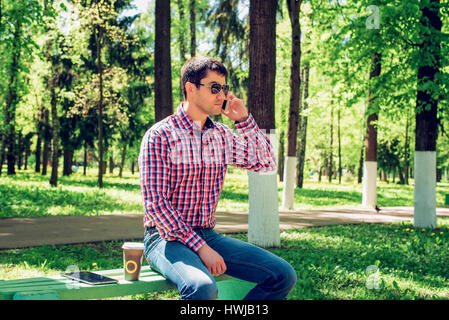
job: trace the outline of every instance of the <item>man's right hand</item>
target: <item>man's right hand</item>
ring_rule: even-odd
[[[197,252],[200,258],[208,270],[213,276],[217,276],[223,274],[226,270],[226,265],[222,256],[206,244],[204,244]]]

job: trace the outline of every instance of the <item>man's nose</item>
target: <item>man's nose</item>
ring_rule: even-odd
[[[219,97],[225,99],[226,97],[226,96],[223,90],[220,90],[219,94],[218,92]]]

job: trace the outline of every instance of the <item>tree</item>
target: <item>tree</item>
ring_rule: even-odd
[[[363,181],[364,185],[362,201],[362,205],[369,207],[375,207],[377,204],[377,130],[376,128],[378,119],[378,108],[374,103],[376,96],[373,96],[373,90],[371,85],[368,92],[368,114],[365,139],[366,143],[365,150],[365,156],[364,177]],[[370,78],[371,84],[374,78],[379,77],[381,70],[381,53],[374,53],[372,58]]]
[[[438,99],[440,95],[438,75],[440,66],[441,42],[441,35],[442,23],[440,15],[440,0],[420,1],[420,9],[422,13],[420,20],[420,34],[422,41],[419,45],[419,51],[420,63],[418,64],[417,79],[416,118],[415,162],[414,219],[414,226],[421,228],[436,228],[436,142],[438,134],[437,127],[438,120],[437,119]]]
[[[302,113],[299,117],[298,139],[297,164],[297,188],[303,188],[304,178],[304,167],[306,150],[307,138],[307,129],[308,117],[306,113],[308,108],[309,82],[310,65],[309,61],[305,61],[304,65],[302,81],[303,82],[304,92],[302,105],[301,109]]]
[[[274,106],[274,101],[276,54],[275,38],[277,0],[260,1],[250,0],[250,42],[249,53],[250,59],[248,108],[261,129],[270,132],[275,129]],[[277,176],[275,171],[262,174],[249,171],[249,209],[248,232],[248,241],[255,244],[265,247],[280,245],[279,223],[277,187]],[[271,142],[276,142],[275,134],[268,134]]]
[[[94,92],[88,97],[77,97],[83,101],[79,101],[75,104],[86,114],[88,114],[91,106],[83,109],[82,105],[86,106],[85,102],[95,100],[97,109],[98,151],[98,184],[101,189],[103,186],[103,172],[105,167],[103,159],[106,144],[105,137],[104,115],[104,111],[106,94],[104,90],[104,76],[108,66],[104,64],[104,56],[106,52],[105,48],[110,41],[121,41],[125,43],[127,41],[122,32],[115,22],[118,14],[116,9],[117,5],[116,2],[120,5],[120,1],[110,1],[95,0],[88,4],[81,1],[77,0],[76,4],[78,8],[78,12],[82,18],[83,22],[88,30],[91,30],[91,35],[93,36],[94,44],[90,44],[94,56],[96,61],[88,61],[90,68],[95,69],[96,73],[92,82],[97,84],[98,91]]]
[[[247,15],[242,15],[239,11],[239,0],[220,0],[207,12],[203,10],[199,1],[196,6],[196,11],[199,11],[206,20],[206,26],[211,28],[211,31],[216,34],[214,40],[211,54],[217,57],[226,65],[228,72],[227,82],[231,87],[234,94],[245,100],[247,95],[248,69],[248,29],[249,27]]]
[[[45,11],[49,13],[46,20],[46,31],[50,35],[46,43],[46,53],[45,51],[46,58],[50,65],[50,75],[48,79],[48,88],[50,92],[50,98],[52,122],[51,127],[52,136],[51,143],[52,148],[51,149],[52,154],[51,159],[52,168],[50,180],[50,186],[57,187],[59,160],[59,121],[57,109],[58,98],[57,97],[56,88],[58,85],[60,73],[59,66],[60,62],[59,45],[56,40],[57,34],[53,10],[53,0],[46,0],[44,3],[45,7]]]
[[[155,71],[154,83],[155,87],[155,118],[156,122],[160,121],[173,113],[172,85],[171,68],[170,35],[170,26],[171,22],[170,13],[170,2],[163,0],[156,0],[155,19],[155,55],[154,59]]]
[[[6,77],[6,93],[3,92],[3,76],[0,82],[0,89],[1,99],[4,100],[4,127],[2,131],[2,137],[0,163],[0,174],[6,154],[7,166],[7,173],[11,175],[15,175],[16,154],[16,130],[15,126],[16,114],[16,110],[22,96],[27,91],[27,86],[23,75],[26,74],[28,69],[26,64],[32,56],[33,49],[37,46],[31,36],[40,27],[39,22],[42,21],[42,8],[38,0],[30,0],[28,1],[13,1],[4,3],[0,3],[1,16],[0,31],[0,45],[1,55],[0,62],[3,64],[0,69],[0,74]]]
[[[190,0],[189,4],[190,24],[191,41],[190,42],[190,56],[193,57],[196,55],[196,24],[195,5],[195,0]]]
[[[287,4],[292,30],[292,37],[291,41],[292,47],[290,81],[290,98],[288,124],[288,133],[287,137],[288,141],[287,156],[285,160],[284,173],[284,183],[282,207],[286,209],[292,209],[293,207],[297,159],[296,156],[300,102],[301,86],[301,76],[300,72],[301,68],[301,31],[299,19],[300,11],[302,0],[287,0]]]
[[[8,175],[16,175],[15,168],[15,127],[14,123],[15,117],[15,109],[19,99],[18,94],[19,61],[21,54],[20,39],[22,36],[22,21],[18,18],[14,24],[13,40],[11,49],[12,51],[12,60],[10,68],[10,75],[8,83],[8,87],[5,106],[5,115],[4,119],[5,123],[4,141],[3,144],[8,148],[7,157],[7,171]],[[0,167],[4,164],[0,163]]]

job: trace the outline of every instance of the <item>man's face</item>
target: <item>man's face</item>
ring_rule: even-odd
[[[225,97],[223,90],[216,94],[211,93],[211,89],[210,87],[213,83],[217,83],[223,86],[226,82],[226,77],[214,71],[209,70],[205,78],[201,79],[200,83],[203,84],[198,87],[192,86],[193,88],[190,102],[196,105],[201,112],[208,115],[217,115],[221,114],[221,108],[223,101]]]

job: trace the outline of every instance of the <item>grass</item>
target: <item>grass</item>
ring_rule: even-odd
[[[53,215],[95,215],[119,213],[132,213],[141,212],[142,208],[138,175],[132,176],[126,176],[122,178],[105,176],[104,189],[99,189],[96,176],[92,174],[85,176],[78,174],[68,177],[60,177],[56,188],[49,187],[49,176],[43,176],[28,172],[19,172],[17,176],[0,176],[0,193],[5,196],[0,197],[0,218],[21,217],[39,217]]]
[[[281,248],[268,249],[293,264],[298,276],[298,283],[288,298],[294,300],[301,299],[449,299],[449,270],[446,265],[449,260],[449,218],[438,218],[438,228],[433,230],[416,229],[409,223],[342,225],[289,230],[281,234]],[[49,187],[48,178],[31,172],[20,172],[16,177],[0,176],[0,218],[19,217],[38,217],[52,215],[95,215],[117,213],[124,214],[142,212],[138,174],[128,174],[121,178],[105,175],[103,189],[98,189],[95,173],[84,176],[78,173],[70,177],[60,177],[57,189]],[[83,270],[98,270],[119,268],[122,264],[122,241],[56,246],[45,245],[40,247],[8,250],[0,250],[0,280],[59,274],[71,265],[76,265]],[[360,206],[362,185],[346,183],[342,185],[307,181],[302,189],[295,189],[295,209]],[[248,211],[247,174],[233,168],[228,173],[218,208],[219,211]],[[413,185],[407,186],[378,182],[378,206],[413,206]],[[176,299],[180,297],[175,290],[164,293],[133,296],[125,299]],[[449,192],[449,184],[439,183],[437,187],[437,206],[443,206],[444,194]],[[247,241],[247,234],[235,234],[231,236]],[[282,183],[278,183],[279,195],[282,196]],[[143,239],[129,239],[136,242]]]
[[[449,270],[446,265],[449,260],[449,219],[439,219],[438,229],[430,230],[415,229],[408,223],[344,225],[287,230],[281,234],[281,248],[268,249],[288,261],[297,271],[298,283],[287,299],[293,300],[314,299],[352,300],[449,299]],[[9,279],[58,274],[71,265],[76,265],[83,270],[115,269],[122,265],[122,241],[107,242],[57,246],[49,245],[34,248],[5,250],[0,250],[0,279]],[[125,299],[179,299],[175,289],[161,294],[135,295]],[[231,236],[247,241],[247,234],[235,234]]]

